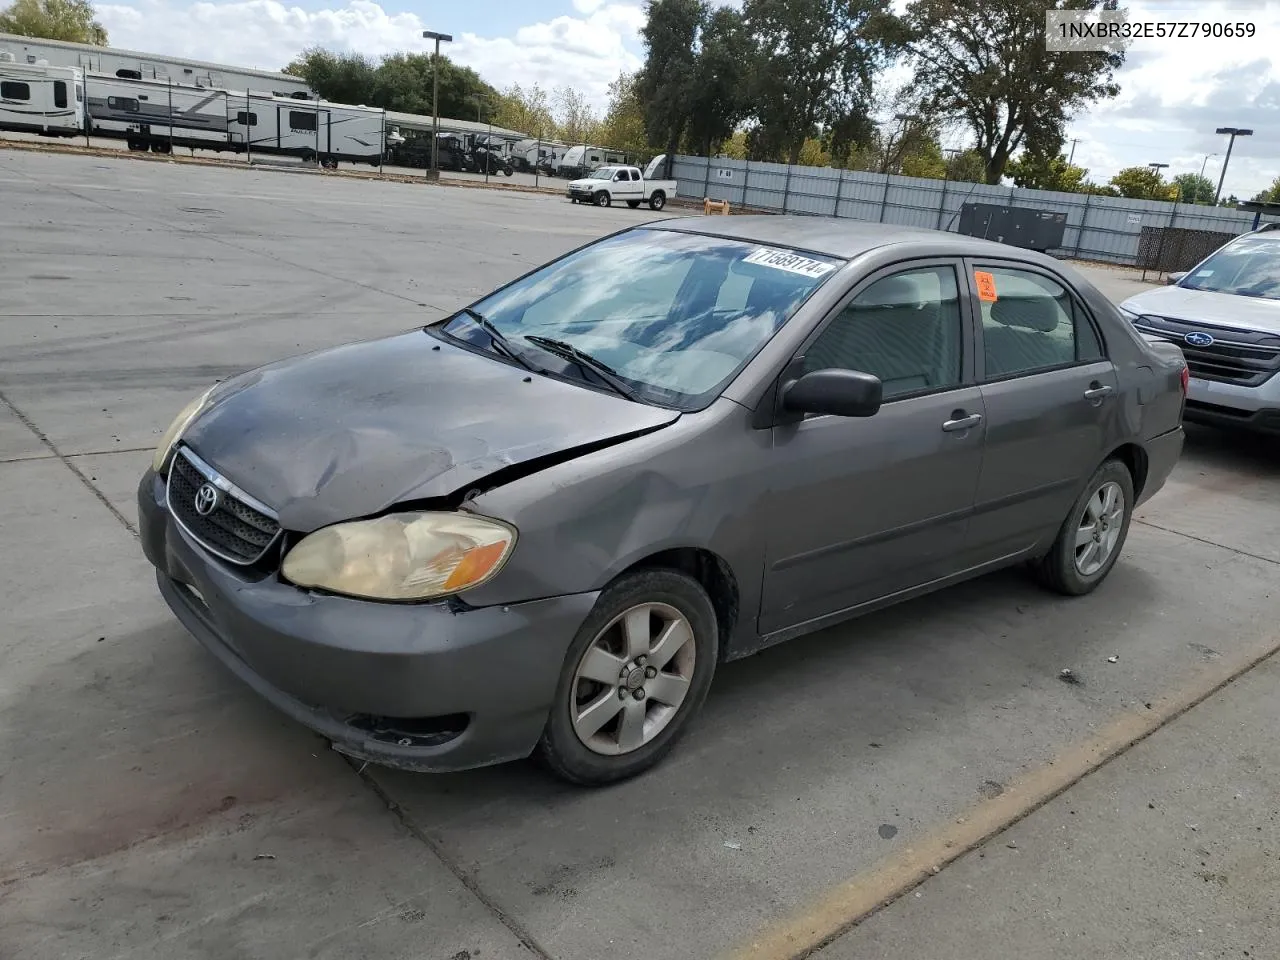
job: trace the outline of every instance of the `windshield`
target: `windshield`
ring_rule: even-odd
[[[606,365],[643,401],[690,411],[706,406],[840,264],[839,260],[746,242],[641,227],[600,241],[545,267],[472,305],[511,345],[548,370],[595,384],[573,363],[540,350],[526,336],[562,341]],[[444,333],[483,348],[490,346],[488,336],[461,313],[443,325]]]
[[[591,172],[587,175],[587,179],[600,180],[612,180],[616,169],[609,167],[602,167]]]
[[[1280,235],[1273,233],[1242,237],[1216,252],[1185,277],[1179,284],[1183,288],[1270,299],[1280,300]]]

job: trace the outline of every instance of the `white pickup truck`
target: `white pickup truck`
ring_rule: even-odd
[[[659,155],[650,162],[643,173],[635,166],[609,165],[598,168],[583,178],[568,183],[567,195],[573,203],[591,203],[605,208],[616,202],[625,202],[633,209],[646,202],[653,211],[662,210],[668,199],[676,195],[678,181],[650,179],[666,160],[665,155]]]

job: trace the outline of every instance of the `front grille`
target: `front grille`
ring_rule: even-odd
[[[167,501],[170,512],[186,532],[212,553],[235,564],[248,566],[254,564],[264,556],[280,535],[280,525],[275,517],[248,502],[251,498],[236,489],[184,447],[175,452],[169,472],[167,488]],[[212,492],[213,506],[207,513],[201,513],[197,506],[197,497],[203,487]]]
[[[1173,341],[1183,350],[1191,376],[1199,379],[1251,387],[1259,386],[1280,371],[1280,340],[1277,335],[1244,330],[1215,327],[1205,327],[1174,318],[1144,316],[1134,325],[1139,331]],[[1208,333],[1215,338],[1215,343],[1202,347],[1186,343],[1185,335],[1196,332]]]

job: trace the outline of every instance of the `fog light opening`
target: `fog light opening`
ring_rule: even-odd
[[[469,722],[469,716],[457,713],[432,717],[402,718],[361,714],[348,717],[345,721],[347,725],[363,732],[374,740],[403,747],[420,747],[440,745],[456,738],[464,732]]]

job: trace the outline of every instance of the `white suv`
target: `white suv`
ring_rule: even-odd
[[[1171,275],[1172,284],[1133,296],[1120,304],[1120,310],[1141,333],[1177,342],[1187,359],[1191,377],[1185,413],[1185,420],[1280,434],[1280,224],[1271,224],[1232,240],[1185,273]]]

